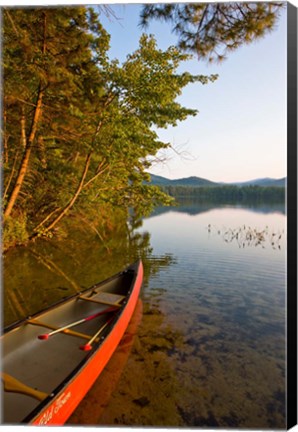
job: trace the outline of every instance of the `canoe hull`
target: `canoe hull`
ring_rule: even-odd
[[[65,377],[65,381],[60,385],[54,396],[48,398],[27,418],[23,420],[24,423],[36,425],[63,425],[70,416],[96,380],[108,362],[123,336],[135,309],[142,284],[143,276],[143,267],[140,260],[136,267],[135,278],[129,295],[126,300],[126,302],[116,320],[111,322],[111,328],[103,340],[90,351],[86,354],[86,358],[81,362],[71,374],[71,376]]]
[[[102,344],[100,348],[90,359],[85,366],[61,392],[57,396],[54,401],[41,412],[31,423],[35,425],[63,425],[75,409],[91,387],[102,371],[108,362],[124,334],[135,308],[142,283],[143,271],[140,269],[137,276],[133,292],[121,316],[111,332]]]

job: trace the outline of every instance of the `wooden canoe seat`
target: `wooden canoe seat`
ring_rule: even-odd
[[[120,295],[111,293],[99,292],[101,293],[96,293],[96,298],[91,297],[87,297],[81,294],[78,298],[82,300],[90,301],[96,303],[108,305],[112,306],[121,307],[121,303],[124,298],[125,300],[125,296]]]
[[[89,340],[92,336],[69,329],[64,329],[66,330],[61,331],[61,333]],[[47,328],[53,330],[57,330],[60,328],[56,326],[55,326],[33,319],[29,319],[28,318],[27,323],[30,324]]]

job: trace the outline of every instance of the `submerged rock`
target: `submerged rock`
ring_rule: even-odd
[[[138,405],[142,407],[143,407],[147,406],[150,402],[148,398],[144,396],[137,399],[134,399],[133,402]]]

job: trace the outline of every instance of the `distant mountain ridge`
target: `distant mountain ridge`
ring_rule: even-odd
[[[234,185],[243,186],[256,185],[266,187],[273,187],[271,186],[280,187],[285,187],[286,185],[286,178],[277,179],[267,178],[260,178],[262,179],[257,179],[249,181],[233,183]]]
[[[169,185],[176,186],[216,186],[219,184],[205,179],[193,176],[186,178],[174,179],[172,180],[164,177],[151,174],[150,173],[151,179],[151,183],[155,185],[166,186],[171,186]]]
[[[207,179],[202,178],[194,176],[189,177],[185,178],[175,179],[168,179],[168,178],[152,174],[150,174],[151,180],[151,184],[161,186],[172,186],[207,187],[218,186],[216,187],[225,186],[240,186],[238,187],[247,186],[251,186],[274,187],[286,187],[286,183],[287,179],[286,177],[278,179],[269,178],[265,178],[255,179],[244,182],[233,182],[229,183],[219,182],[214,182]]]

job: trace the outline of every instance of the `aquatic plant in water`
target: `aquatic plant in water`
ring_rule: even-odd
[[[227,227],[219,228],[208,223],[207,229],[209,234],[214,233],[221,236],[223,240],[227,243],[231,243],[236,241],[240,249],[241,248],[262,246],[260,247],[264,248],[269,245],[274,249],[281,249],[282,245],[281,244],[284,238],[285,234],[285,230],[277,231],[269,230],[268,225],[263,229],[253,228],[249,226],[243,225],[239,227],[235,228],[225,228]]]

